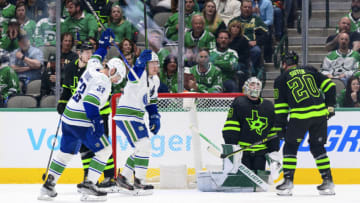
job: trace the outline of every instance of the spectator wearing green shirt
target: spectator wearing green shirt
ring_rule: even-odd
[[[1,37],[0,42],[0,46],[1,48],[7,50],[5,51],[11,52],[16,49],[18,48],[18,37],[20,34],[20,26],[19,24],[15,18],[12,18],[8,24],[8,26],[4,35]]]
[[[15,17],[15,5],[11,4],[8,0],[0,0],[0,17],[4,18],[3,19],[1,23],[3,26],[3,31],[6,32],[7,30],[8,24],[10,21],[10,19]]]
[[[358,77],[352,76],[348,79],[346,86],[346,88],[342,90],[340,94],[337,98],[337,104],[341,107],[360,107],[360,91],[359,93],[360,87],[359,89],[360,82]]]
[[[163,92],[177,93],[178,91],[178,84],[177,79],[178,65],[176,56],[172,55],[168,55],[164,60],[163,68],[160,72],[160,83],[161,81],[160,87],[161,91],[159,89],[159,92]]]
[[[75,45],[76,43],[77,45],[77,41],[84,41],[89,37],[97,37],[98,28],[96,18],[91,14],[90,14],[83,10],[81,6],[81,1],[79,0],[66,0],[66,7],[69,14],[69,16],[65,19],[63,23],[61,23],[61,33],[68,32],[72,33],[73,36],[76,41]]]
[[[126,38],[132,41],[136,40],[135,39],[135,34],[137,31],[135,27],[127,20],[124,18],[122,8],[118,5],[113,5],[111,9],[110,19],[110,23],[106,23],[103,25],[107,28],[111,28],[113,31],[115,35],[115,41],[119,46],[119,43],[123,41]]]
[[[17,2],[15,15],[17,20],[20,25],[20,28],[24,30],[26,33],[30,41],[31,45],[34,45],[34,37],[36,26],[36,22],[33,20],[29,19],[26,15],[26,8],[25,3],[19,2],[21,3],[18,3]]]

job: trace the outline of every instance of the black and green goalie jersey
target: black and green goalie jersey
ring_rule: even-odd
[[[327,107],[330,106],[335,106],[336,102],[336,85],[327,77],[319,72],[313,67],[308,66],[306,67],[292,67],[283,73],[275,80],[274,87],[276,127],[282,127],[286,126],[288,114],[290,114],[290,118],[299,119],[307,119],[317,117],[327,116],[329,113]],[[325,94],[325,100],[323,97]]]
[[[276,128],[273,127],[275,114],[274,111],[274,106],[271,101],[264,99],[260,98],[256,101],[249,100],[247,96],[241,96],[236,98],[235,98],[228,113],[226,122],[222,131],[223,137],[226,144],[239,144],[242,148],[250,145],[265,138],[277,135],[276,134]],[[261,153],[266,152],[279,151],[279,138],[275,138],[266,143],[257,145],[246,151],[261,151]]]

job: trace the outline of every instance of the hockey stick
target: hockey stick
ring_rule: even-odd
[[[48,173],[50,164],[52,157],[54,149],[55,144],[57,139],[58,133],[60,126],[62,118],[62,116],[61,114],[60,119],[59,119],[57,128],[56,132],[52,146],[51,152],[49,158],[46,170],[44,174],[42,176],[42,180],[45,181]]]
[[[147,27],[147,22],[146,5],[146,0],[144,0],[144,24],[145,44],[145,48],[148,49],[148,44]],[[149,74],[148,65],[146,65],[147,81],[146,79],[147,83],[147,92],[148,96],[147,98],[147,102],[150,103],[150,96],[149,79]],[[155,127],[156,126],[152,127],[155,128]]]
[[[223,154],[221,153],[217,150],[210,146],[207,147],[207,150],[215,156],[219,157],[220,158],[227,158],[234,155],[235,154],[244,151],[253,147],[256,145],[262,144],[278,137],[278,135],[273,135],[275,136],[268,137],[258,141],[254,143],[249,146],[243,148],[227,154]]]
[[[213,147],[218,151],[221,151],[220,148],[209,139],[196,128],[196,127],[192,125],[191,124],[190,129],[202,138],[203,138],[204,142],[205,141]]]
[[[135,72],[131,67],[125,57],[120,49],[115,42],[113,38],[111,41],[114,42],[113,45],[118,51],[119,52],[122,59],[126,66],[134,76],[137,82],[141,81]],[[105,31],[106,29],[102,23],[100,19],[89,2],[87,0],[83,0],[88,7],[99,23],[102,29],[103,30]]]

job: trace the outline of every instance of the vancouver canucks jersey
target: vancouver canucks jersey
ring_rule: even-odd
[[[90,69],[92,68],[87,67],[87,70],[83,74],[79,80],[77,88],[75,93],[68,102],[62,118],[65,123],[72,125],[88,127],[92,125],[90,119],[86,115],[85,109],[83,103],[87,102],[97,106],[101,109],[106,103],[110,94],[111,90],[111,82],[109,78],[104,74],[100,72]],[[92,60],[96,60],[101,63],[99,59],[90,59]]]
[[[143,119],[145,112],[145,106],[151,104],[156,104],[158,95],[158,89],[160,85],[160,78],[156,75],[149,78],[149,86],[150,92],[149,90],[150,95],[148,95],[147,78],[148,77],[146,71],[144,71],[139,78],[140,80],[139,82],[128,80],[128,81],[124,89],[124,94],[120,98],[116,111],[116,115],[114,116],[114,120],[128,120],[140,122],[144,123]],[[148,103],[148,96],[150,96],[150,103]]]
[[[226,122],[222,131],[225,144],[239,144],[242,148],[250,145],[253,143],[263,139],[269,137],[276,135],[275,131],[277,131],[273,128],[274,120],[274,105],[268,100],[260,98],[256,101],[251,100],[246,96],[241,96],[236,98],[235,98],[228,113]],[[266,144],[257,145],[246,151],[260,151],[265,150],[268,152],[277,151],[279,148],[279,139],[273,139]]]
[[[335,106],[336,102],[336,89],[335,84],[329,78],[322,74],[312,67],[292,67],[280,75],[275,81],[274,86],[275,108],[277,127],[284,127],[286,124],[288,115],[290,112],[290,118],[301,119],[307,119],[317,117],[327,116],[328,114],[327,106]],[[325,101],[323,98],[323,92],[325,95]]]

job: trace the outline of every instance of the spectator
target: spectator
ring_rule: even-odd
[[[342,90],[340,95],[337,98],[337,102],[340,107],[360,107],[360,97],[359,88],[360,82],[358,77],[352,76],[348,79],[346,86],[346,88]]]
[[[229,24],[228,29],[228,30],[230,34],[229,44],[229,48],[234,50],[237,52],[238,58],[238,66],[240,71],[238,76],[239,90],[241,90],[244,83],[247,79],[249,75],[249,68],[250,47],[248,41],[243,35],[243,33],[240,21],[234,20]]]
[[[6,103],[9,98],[10,97],[20,92],[19,81],[17,74],[14,71],[8,64],[9,64],[9,55],[5,50],[1,49],[0,52],[0,107],[4,107]]]
[[[154,29],[149,32],[148,37],[149,44],[149,48],[157,54],[159,58],[160,65],[160,69],[164,68],[163,67],[164,60],[170,53],[170,51],[164,48],[163,47],[163,34],[161,30],[158,30]]]
[[[349,49],[351,49],[355,51],[358,51],[360,47],[360,33],[359,33],[356,31],[350,31],[351,21],[348,17],[342,17],[339,22],[338,27],[339,31],[340,32],[333,35],[331,35],[327,38],[325,47],[328,52],[333,51],[339,48],[338,45],[338,43],[339,33],[344,33],[342,32],[348,33],[350,38],[349,45]]]
[[[217,12],[220,16],[226,25],[228,25],[230,20],[236,17],[240,16],[241,12],[240,11],[241,2],[237,0],[214,0],[215,4],[216,4]]]
[[[87,42],[91,44],[93,47],[93,52],[94,52],[99,48],[99,44],[97,40],[98,39],[92,38],[94,37],[89,37],[87,40]]]
[[[19,24],[20,24],[20,28],[24,30],[26,33],[30,41],[31,45],[35,44],[34,43],[34,37],[36,26],[36,22],[33,20],[29,19],[26,15],[26,8],[25,4],[20,2],[16,6],[16,18]]]
[[[280,41],[283,36],[284,32],[284,4],[283,0],[272,0],[273,4],[274,16],[274,21],[275,39],[278,41]]]
[[[187,62],[188,62],[187,66],[192,66],[195,64],[192,64],[195,56],[195,59],[199,48],[204,48],[211,49],[215,48],[215,38],[213,34],[205,29],[205,21],[203,16],[199,14],[197,14],[192,17],[192,29],[190,32],[186,32],[184,41],[185,45],[184,45],[188,52],[191,52],[190,57],[189,57]]]
[[[61,33],[68,32],[70,32],[73,36],[76,41],[83,41],[87,39],[89,37],[96,37],[96,35],[98,31],[97,22],[95,18],[92,14],[90,14],[83,10],[81,6],[81,1],[79,0],[66,0],[66,6],[67,10],[69,13],[69,15],[61,25]]]
[[[119,47],[122,52],[124,55],[124,56],[129,54],[133,54],[135,60],[138,56],[139,56],[141,51],[140,48],[137,47],[134,42],[126,38],[120,43]]]
[[[193,74],[191,74],[191,71],[189,67],[185,67],[184,70],[184,92],[195,92],[195,90],[197,86],[196,80]]]
[[[209,0],[204,4],[204,8],[202,14],[204,16],[205,22],[205,29],[209,31],[215,36],[217,36],[218,31],[221,30],[226,29],[226,25],[225,24],[221,18],[217,13],[216,5],[213,0]]]
[[[261,67],[261,50],[260,46],[264,45],[267,35],[267,27],[262,20],[258,17],[252,15],[252,0],[243,0],[241,6],[241,15],[235,18],[230,21],[237,20],[241,22],[244,35],[249,41],[250,49],[250,58],[252,65],[252,76],[256,76],[259,74]]]
[[[342,80],[346,84],[347,79],[355,73],[359,68],[359,64],[360,56],[358,52],[349,49],[349,35],[346,33],[340,33],[339,36],[338,43],[339,49],[331,52],[326,56],[323,62],[321,73],[331,78],[338,78]]]
[[[350,19],[351,19],[350,33],[351,32],[360,32],[360,0],[352,0],[351,6],[351,10],[348,14],[344,15]]]
[[[19,48],[13,51],[10,55],[10,65],[17,73],[20,81],[24,83],[25,89],[28,81],[36,80],[41,79],[41,69],[43,62],[43,54],[40,49],[37,48],[30,45],[30,42],[27,35],[20,35],[18,41]]]
[[[135,27],[127,20],[124,18],[122,8],[118,5],[114,5],[111,9],[110,22],[103,25],[107,28],[111,28],[113,31],[115,35],[115,43],[119,44],[121,42],[126,38],[132,41],[136,40],[135,39],[135,35],[137,31]]]
[[[48,10],[47,5],[47,1],[43,0],[28,0],[24,3],[26,3],[26,14],[28,18],[33,20],[37,22],[38,21],[43,18],[45,18],[47,17],[47,13],[46,11]]]
[[[238,69],[238,56],[236,51],[232,49],[229,48],[230,38],[230,34],[228,31],[224,30],[219,32],[216,42],[217,42],[216,47],[215,49],[210,50],[210,61],[221,70],[224,90],[224,92],[239,92],[238,85],[236,82],[236,72]]]
[[[268,32],[266,38],[264,45],[264,58],[266,62],[271,62],[272,60],[272,35],[273,17],[274,15],[272,2],[269,0],[253,0],[253,15],[260,17],[267,27]]]
[[[56,72],[56,63],[55,65],[56,58],[55,54],[50,54],[48,59],[46,60],[48,61],[46,67],[47,68],[43,71],[41,79],[41,88],[40,93],[41,97],[45,96],[46,95],[54,95],[55,93]],[[61,79],[62,82],[63,78],[63,76]]]
[[[51,1],[48,5],[48,16],[47,18],[43,18],[36,24],[35,37],[35,46],[41,49],[44,55],[44,60],[48,60],[50,56],[50,54],[54,54],[56,51],[56,47],[55,49],[56,43],[56,3]]]
[[[61,69],[63,70],[66,65],[77,58],[78,58],[78,54],[77,54],[71,50],[74,45],[74,39],[71,33],[66,32],[61,35]]]
[[[176,12],[176,13],[169,17],[169,18],[164,26],[165,28],[165,33],[167,38],[173,41],[177,41],[178,39],[178,12]],[[194,10],[195,6],[195,0],[185,0],[185,33],[188,29],[189,31],[192,27],[192,18],[195,14],[199,14]]]
[[[4,36],[2,36],[0,45],[2,49],[4,49],[9,52],[11,52],[16,49],[18,48],[18,37],[20,34],[20,26],[16,19],[14,18],[12,18],[9,23],[6,32],[5,30],[6,35]]]
[[[0,15],[3,19],[2,23],[4,30],[5,33],[7,30],[8,23],[10,20],[11,19],[15,17],[15,7],[12,3],[11,5],[8,0],[0,0]]]
[[[176,93],[178,92],[178,78],[177,72],[178,74],[178,65],[176,56],[172,55],[168,55],[164,60],[163,68],[160,72],[160,82],[161,82],[160,86],[161,92],[165,92]]]
[[[193,66],[190,70],[191,74],[195,77],[196,81],[196,85],[194,85],[193,89],[189,90],[192,91],[204,93],[218,93],[222,92],[222,77],[221,70],[212,63],[209,60],[209,51],[206,49],[200,49],[198,54],[197,57],[197,63],[198,65]],[[205,3],[205,7],[206,9],[206,5]]]

